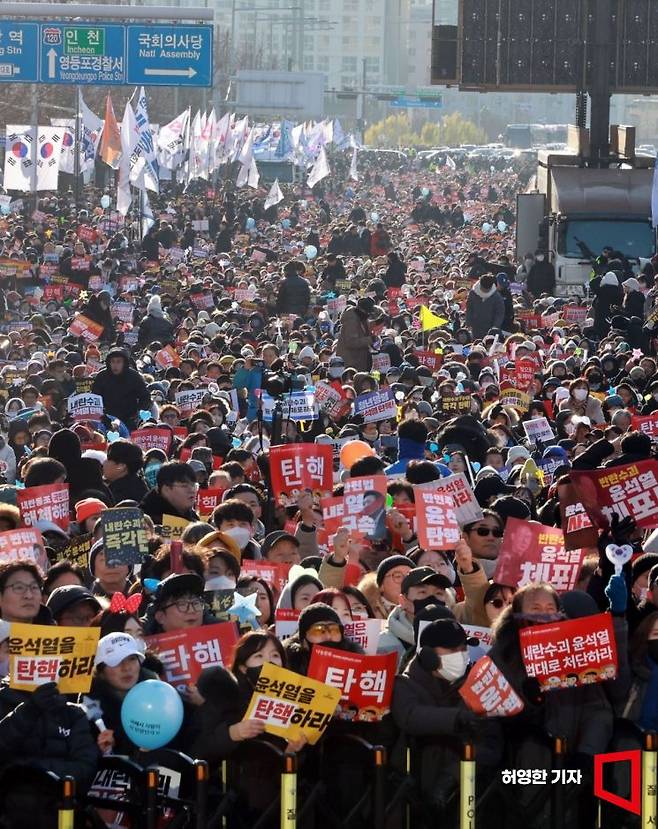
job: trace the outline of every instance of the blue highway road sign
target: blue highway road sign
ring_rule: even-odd
[[[394,108],[421,108],[440,109],[444,106],[441,98],[424,98],[417,96],[401,96],[389,102],[389,105]]]
[[[41,26],[40,61],[40,78],[42,83],[57,84],[105,85],[126,83],[125,27],[121,25],[107,25],[102,23],[49,23]]]
[[[0,82],[35,82],[39,81],[38,68],[38,45],[39,27],[37,23],[14,22],[0,21]]]
[[[128,84],[143,85],[212,86],[213,76],[213,27],[209,25],[185,26],[148,26],[128,24],[127,29],[127,53],[128,59],[127,80]]]

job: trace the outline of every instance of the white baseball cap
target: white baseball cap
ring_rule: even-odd
[[[98,643],[96,657],[96,664],[102,663],[111,667],[116,667],[127,657],[135,655],[142,661],[144,660],[144,643],[139,641],[127,633],[115,632],[102,637]]]

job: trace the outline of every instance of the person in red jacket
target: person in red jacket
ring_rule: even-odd
[[[389,235],[384,229],[382,224],[378,223],[374,232],[371,236],[370,247],[371,256],[374,258],[381,256],[386,256],[391,246]]]

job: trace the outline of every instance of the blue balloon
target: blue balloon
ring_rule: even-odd
[[[246,221],[246,228],[247,230],[251,230],[255,228],[256,224],[255,219],[252,217],[248,217]]]
[[[3,204],[0,208],[0,212],[4,215],[8,215],[11,211],[10,205],[6,204]]]
[[[316,257],[318,252],[316,247],[312,245],[307,245],[304,250],[304,253],[308,261],[312,260]]]
[[[177,691],[168,683],[158,680],[146,680],[135,685],[124,698],[121,709],[121,722],[128,737],[139,748],[153,750],[164,746],[176,736],[183,722],[183,703]]]
[[[284,218],[281,223],[283,228],[285,229],[289,229],[291,225],[290,220],[291,219],[285,218]]]

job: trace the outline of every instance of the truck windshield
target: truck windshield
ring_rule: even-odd
[[[605,245],[619,251],[629,258],[649,258],[655,253],[655,235],[648,221],[592,220],[568,220],[560,227],[560,253],[567,257],[582,258],[583,254],[577,240],[585,243],[595,256],[599,255]]]

